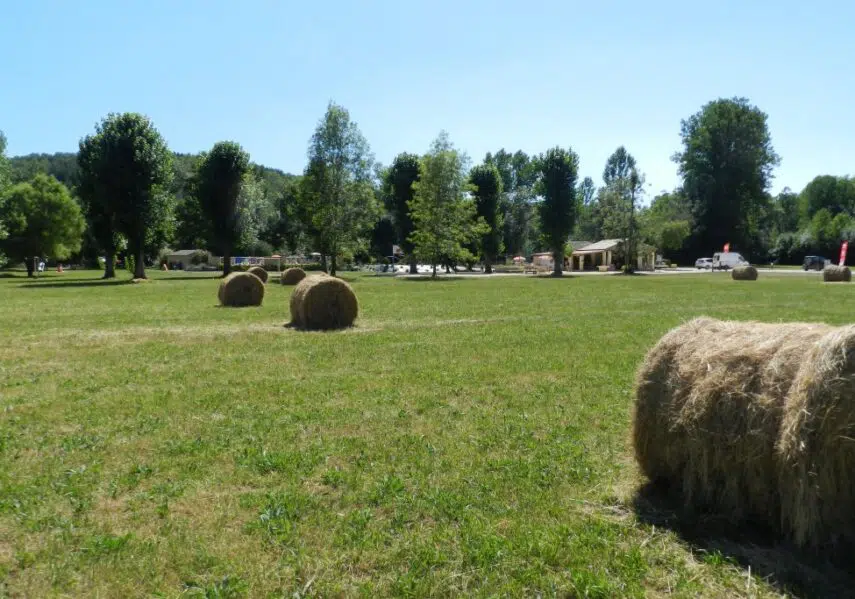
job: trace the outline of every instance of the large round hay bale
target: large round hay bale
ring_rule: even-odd
[[[258,277],[262,282],[262,283],[266,283],[268,279],[268,273],[266,269],[260,266],[253,266],[246,271]]]
[[[855,543],[855,326],[851,325],[829,331],[804,355],[785,411],[779,448],[782,459],[781,479],[782,521],[798,544],[816,547],[839,546],[851,548]]]
[[[648,354],[637,374],[633,437],[636,458],[642,471],[652,481],[666,483],[669,488],[679,493],[688,508],[715,510],[735,521],[749,519],[780,528],[780,498],[778,492],[778,462],[776,446],[780,431],[785,401],[806,348],[830,329],[824,325],[800,324],[779,325],[739,322],[724,322],[704,318],[694,320],[667,333]]]
[[[748,281],[755,281],[758,277],[758,270],[754,266],[748,265],[734,267],[731,272],[733,280]]]
[[[851,282],[851,271],[848,266],[828,265],[823,270],[823,280],[826,282]]]
[[[312,330],[326,330],[344,328],[352,325],[358,315],[358,301],[351,287],[344,280],[324,275],[315,275],[303,279],[297,286],[292,294],[290,303],[291,317],[291,326]]]
[[[239,307],[246,306],[261,306],[264,295],[264,283],[255,275],[248,272],[233,272],[222,280],[218,292],[218,297],[222,305],[227,306]]]
[[[302,268],[296,267],[286,269],[281,275],[280,279],[281,285],[296,285],[306,277],[306,272]]]

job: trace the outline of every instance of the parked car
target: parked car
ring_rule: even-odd
[[[698,269],[712,269],[713,262],[712,258],[698,258],[695,263],[695,267]]]
[[[807,271],[812,270],[821,271],[828,265],[830,261],[824,257],[818,256],[810,255],[805,257],[803,264],[803,270]]]
[[[728,270],[741,265],[747,265],[748,263],[739,253],[733,252],[718,252],[713,255],[712,264],[712,268],[715,270]]]

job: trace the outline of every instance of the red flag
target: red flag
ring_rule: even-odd
[[[844,266],[845,264],[848,251],[848,241],[844,241],[841,246],[839,261],[839,266]]]
[[[729,243],[725,243],[723,249],[724,253],[729,253],[730,251],[730,243],[728,242]]]

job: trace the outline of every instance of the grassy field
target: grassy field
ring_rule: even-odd
[[[628,447],[632,376],[647,349],[670,327],[697,315],[770,321],[851,322],[855,287],[823,285],[817,276],[764,276],[756,283],[734,283],[728,275],[546,278],[502,277],[428,281],[352,276],[362,309],[357,328],[339,333],[303,333],[287,329],[289,288],[269,283],[263,308],[231,309],[216,307],[217,280],[183,273],[153,273],[151,284],[103,283],[96,273],[70,272],[30,281],[18,274],[0,281],[0,596],[171,597],[396,596],[669,596],[692,597],[808,595],[832,588],[828,572],[779,546],[692,534],[656,522],[634,497],[641,482]]]

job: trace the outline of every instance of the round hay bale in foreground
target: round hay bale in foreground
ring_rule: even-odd
[[[253,266],[246,272],[248,272],[258,277],[262,282],[262,283],[266,283],[269,275],[266,269],[262,267],[258,266]]]
[[[264,283],[255,275],[248,272],[233,272],[226,277],[221,281],[218,293],[218,297],[222,305],[235,307],[252,306],[261,306],[264,295]]]
[[[758,270],[754,266],[748,265],[738,266],[733,268],[731,272],[733,280],[738,280],[755,281],[758,277]]]
[[[358,314],[358,301],[351,287],[344,280],[324,275],[305,277],[297,286],[292,294],[290,305],[292,321],[291,326],[312,330],[327,330],[344,328],[352,325]]]
[[[637,374],[635,393],[633,440],[636,458],[642,471],[651,481],[662,482],[681,494],[687,508],[712,509],[737,522],[747,518],[780,529],[779,462],[776,452],[785,402],[806,349],[831,329],[827,326],[811,324],[770,324],[718,321],[701,317],[667,333],[647,355]]]
[[[280,279],[281,285],[296,285],[306,277],[306,272],[302,268],[296,267],[286,269],[281,275]]]
[[[850,325],[833,330],[821,338],[803,358],[785,411],[779,448],[782,459],[781,480],[782,520],[797,544],[818,547],[838,546],[851,548],[855,543],[855,326]]]
[[[823,278],[824,282],[851,282],[851,271],[848,266],[828,265],[823,270]]]

